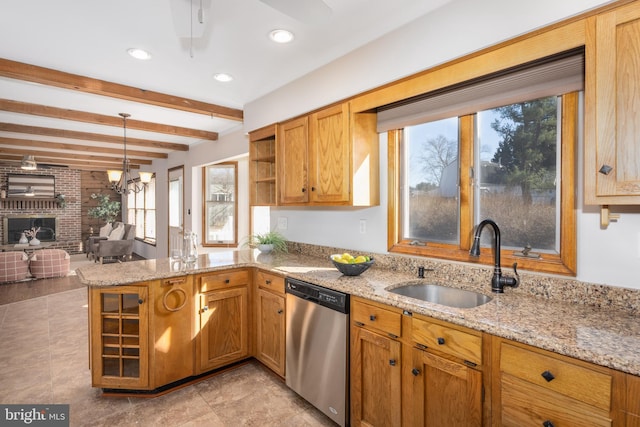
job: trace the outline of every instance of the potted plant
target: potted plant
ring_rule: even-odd
[[[254,234],[249,237],[249,246],[252,247],[257,248],[263,253],[276,252],[288,252],[285,236],[276,231],[268,231],[270,232]]]
[[[91,217],[101,219],[108,223],[115,221],[117,217],[121,214],[121,203],[118,201],[110,201],[110,194],[92,193],[90,197],[93,199],[98,199],[98,206],[88,209],[88,215]]]

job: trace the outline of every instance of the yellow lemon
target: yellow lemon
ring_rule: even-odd
[[[362,263],[367,261],[366,257],[361,255],[355,258],[355,263]]]

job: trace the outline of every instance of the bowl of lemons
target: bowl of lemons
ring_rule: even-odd
[[[369,256],[363,255],[354,256],[348,253],[341,254],[332,254],[330,257],[334,265],[343,275],[350,276],[358,276],[369,268],[374,262],[373,258]]]

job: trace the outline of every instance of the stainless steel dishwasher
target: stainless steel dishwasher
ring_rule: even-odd
[[[286,384],[293,390],[342,427],[348,424],[348,354],[349,342],[348,327],[349,295],[295,279],[287,278],[286,286]]]

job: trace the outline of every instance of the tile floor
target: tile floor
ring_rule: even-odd
[[[120,398],[102,396],[100,390],[91,387],[88,359],[86,289],[77,283],[77,278],[59,278],[60,284],[45,280],[23,283],[28,289],[0,286],[0,331],[0,402],[28,404],[64,403],[70,405],[70,426],[208,426],[331,426],[335,424],[289,389],[280,378],[255,361],[219,374],[201,382],[155,398]],[[9,294],[21,296],[15,302],[6,303]]]

